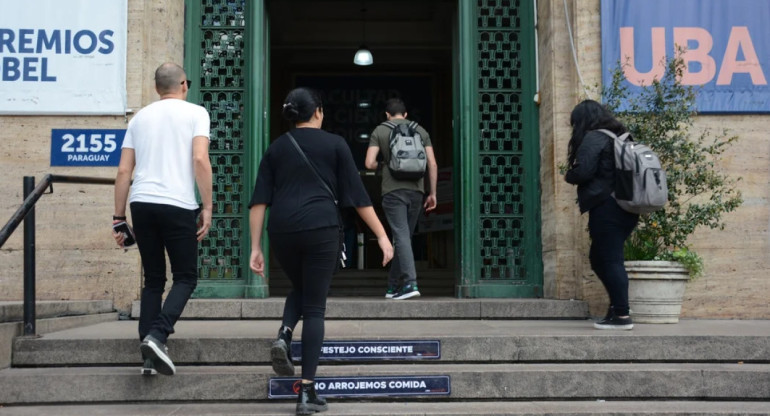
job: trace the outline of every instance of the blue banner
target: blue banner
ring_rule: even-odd
[[[625,64],[624,74],[629,91],[639,93],[641,86],[649,86],[653,79],[662,77],[664,70],[663,61],[674,56],[676,45],[686,48],[683,58],[686,66],[682,79],[682,84],[694,86],[697,92],[696,106],[699,112],[712,113],[770,113],[770,0],[602,0],[601,9],[603,85],[611,84],[612,71],[621,63]]]
[[[108,130],[102,129],[52,129],[51,152],[51,166],[118,166],[120,158],[122,144],[127,130],[113,129]]]
[[[440,341],[413,341],[395,340],[393,341],[327,341],[323,343],[320,360],[328,361],[359,360],[367,361],[380,360],[407,360],[440,359]],[[301,360],[301,342],[292,342],[291,349],[292,355],[296,360]]]
[[[450,395],[451,391],[450,382],[450,376],[372,376],[360,377],[356,376],[346,377],[319,377],[315,379],[316,389],[319,395],[327,397],[376,397],[421,396]],[[299,391],[301,379],[277,377],[269,379],[269,387],[268,398],[275,399],[296,398]]]

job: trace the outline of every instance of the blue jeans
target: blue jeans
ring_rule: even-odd
[[[624,244],[637,224],[639,216],[623,210],[617,203],[613,197],[609,197],[589,211],[589,233],[592,241],[589,256],[591,267],[604,286],[610,298],[610,307],[617,316],[625,316],[629,315],[628,294],[628,276],[624,266]]]
[[[149,203],[133,202],[130,206],[136,239],[144,272],[144,283],[141,295],[139,327],[139,336],[141,340],[147,335],[151,335],[161,342],[165,344],[169,334],[174,333],[174,326],[197,285],[198,273],[197,265],[198,251],[196,211],[170,205]],[[166,252],[168,253],[173,279],[173,284],[165,302],[161,303],[166,281]]]
[[[389,273],[388,286],[393,287],[410,284],[416,284],[416,272],[411,240],[420,214],[423,207],[423,193],[417,191],[401,189],[389,192],[382,197],[382,206],[392,234],[394,249],[394,255]]]

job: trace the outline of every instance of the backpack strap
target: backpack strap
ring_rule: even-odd
[[[412,129],[416,130],[418,123],[415,121],[411,121],[408,126],[411,130]]]
[[[604,133],[604,134],[609,136],[614,139],[618,139],[619,140],[624,141],[628,139],[632,141],[634,140],[630,137],[630,133],[628,132],[623,133],[619,138],[614,132],[606,129],[598,129],[595,131],[598,131]]]
[[[329,186],[317,170],[309,160],[304,152],[298,144],[291,133],[287,132],[286,134],[298,153],[306,164],[314,174],[319,182],[322,186],[330,195],[334,203],[337,208],[339,206],[337,197]],[[340,221],[340,227],[342,224]]]
[[[380,124],[389,127],[391,129],[392,129],[396,128],[396,124],[390,121],[386,121]]]

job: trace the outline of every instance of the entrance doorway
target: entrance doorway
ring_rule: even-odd
[[[293,88],[301,86],[317,89],[323,97],[325,115],[323,128],[346,139],[378,215],[387,229],[387,222],[381,210],[380,176],[364,168],[364,159],[371,131],[385,119],[383,102],[392,97],[401,97],[406,105],[409,118],[418,122],[430,132],[439,168],[438,205],[436,211],[420,218],[413,242],[420,291],[425,296],[454,296],[455,290],[454,195],[452,108],[453,98],[453,38],[457,12],[455,0],[400,1],[396,0],[303,0],[289,1],[267,0],[265,6],[268,23],[268,79],[270,100],[267,106],[269,140],[275,139],[289,128],[278,111],[286,94]],[[339,271],[332,282],[330,296],[383,296],[387,283],[387,270],[381,267],[381,254],[371,233],[352,211],[346,218],[347,267]],[[270,296],[283,296],[289,291],[289,284],[275,259],[270,258],[269,283]],[[354,54],[363,43],[373,54],[374,65],[358,66],[353,63]]]

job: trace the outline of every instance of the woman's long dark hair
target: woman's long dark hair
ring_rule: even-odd
[[[572,135],[568,147],[568,168],[574,167],[577,151],[585,136],[590,131],[600,129],[607,129],[618,135],[620,135],[627,131],[621,122],[617,120],[611,112],[599,103],[593,100],[585,100],[580,103],[572,110],[570,118],[570,123],[572,127]]]
[[[293,123],[304,122],[309,121],[316,109],[323,108],[323,104],[319,94],[311,89],[303,87],[292,89],[285,99],[282,110],[282,114],[285,119]]]

